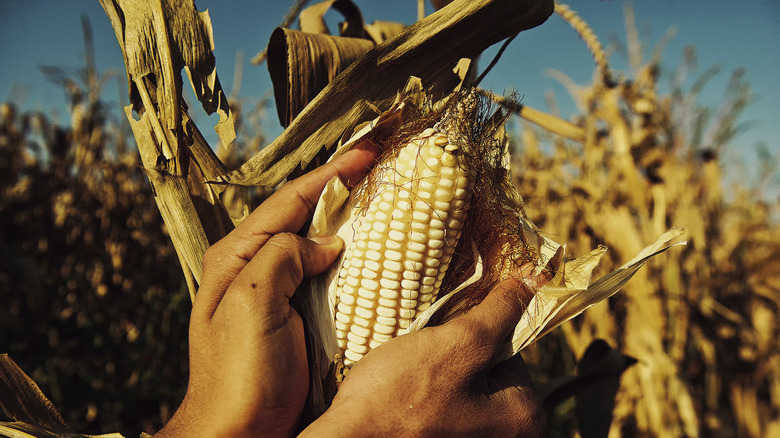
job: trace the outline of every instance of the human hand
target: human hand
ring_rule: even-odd
[[[540,404],[533,391],[530,377],[520,354],[497,364],[497,358],[520,318],[523,308],[518,292],[527,287],[539,287],[547,281],[543,276],[531,277],[532,266],[526,265],[520,271],[526,282],[511,279],[500,283],[484,301],[465,314],[441,326],[426,328],[390,340],[365,356],[349,371],[329,409],[302,434],[308,436],[520,436],[535,437],[542,436],[545,424]]]
[[[321,274],[335,261],[344,243],[335,237],[313,241],[296,235],[312,215],[322,189],[334,175],[347,184],[357,182],[374,162],[377,151],[357,149],[283,186],[228,235],[208,249],[204,256],[202,281],[191,314],[189,339],[190,377],[185,398],[171,420],[156,436],[289,436],[293,434],[308,391],[308,368],[302,320],[288,302],[303,278]]]

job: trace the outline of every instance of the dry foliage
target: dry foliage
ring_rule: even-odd
[[[780,426],[780,350],[777,321],[780,310],[780,227],[772,218],[779,206],[765,203],[758,195],[737,187],[733,202],[725,201],[719,156],[737,131],[736,119],[751,95],[737,70],[714,120],[708,120],[695,100],[709,72],[688,89],[684,76],[691,68],[692,51],[673,75],[673,89],[667,96],[659,93],[660,68],[658,53],[642,64],[641,45],[628,34],[632,71],[615,85],[607,74],[608,67],[601,67],[592,85],[570,89],[582,112],[575,121],[588,135],[583,143],[572,143],[527,127],[515,154],[516,181],[520,191],[527,196],[527,214],[539,227],[580,252],[599,244],[608,246],[606,270],[632,255],[651,237],[671,226],[686,226],[690,243],[684,251],[672,251],[661,261],[649,262],[614,300],[596,306],[562,330],[559,340],[579,358],[594,339],[600,338],[640,361],[625,372],[615,408],[611,432],[631,436],[773,436]],[[539,373],[547,376],[554,367],[548,357],[556,339],[537,349],[533,359]],[[576,412],[581,421],[596,413],[585,410]],[[630,9],[627,14],[628,30],[634,27]]]
[[[180,377],[186,373],[186,327],[190,305],[177,258],[156,206],[136,149],[130,143],[127,125],[118,122],[100,96],[102,87],[111,76],[98,76],[90,55],[86,69],[73,72],[63,68],[45,69],[51,79],[62,85],[71,102],[69,128],[56,123],[44,114],[33,112],[20,113],[12,103],[0,103],[0,222],[3,230],[0,236],[0,349],[21,366],[65,414],[65,420],[78,430],[155,430],[174,407],[184,390]]]
[[[152,388],[171,388],[155,379],[176,379],[187,371],[183,356],[169,356],[184,349],[183,340],[168,346],[160,341],[183,339],[187,310],[181,283],[172,268],[179,260],[191,296],[197,288],[203,250],[239,222],[253,202],[230,183],[272,186],[324,160],[339,141],[350,137],[365,122],[388,110],[411,75],[442,96],[475,77],[471,58],[492,44],[542,22],[552,12],[552,1],[459,1],[409,27],[385,23],[365,24],[346,1],[323,1],[304,12],[307,31],[276,30],[268,52],[284,133],[261,151],[258,139],[232,141],[242,124],[236,103],[231,109],[215,75],[209,14],[197,12],[189,0],[172,0],[136,8],[126,0],[102,0],[126,60],[131,104],[126,110],[141,156],[125,148],[123,134],[111,133],[98,98],[94,70],[86,75],[88,85],[74,104],[70,133],[49,125],[42,115],[17,115],[12,105],[2,106],[2,161],[0,219],[19,233],[3,235],[2,258],[1,286],[15,291],[2,332],[12,334],[17,352],[47,343],[59,353],[44,350],[25,367],[67,414],[79,410],[58,390],[58,369],[66,379],[97,366],[126,386],[112,391],[139,391],[138,381]],[[685,89],[686,63],[679,68],[671,95],[658,95],[658,56],[644,63],[634,32],[629,32],[630,78],[614,78],[598,40],[572,10],[558,4],[556,11],[576,28],[594,55],[598,71],[593,85],[571,89],[583,112],[572,122],[506,101],[502,103],[542,129],[526,127],[512,159],[516,186],[525,197],[528,217],[555,240],[568,243],[567,253],[603,260],[600,274],[618,268],[669,227],[686,226],[691,244],[642,269],[618,298],[595,306],[525,354],[552,408],[551,434],[574,435],[577,417],[582,435],[597,430],[632,436],[705,435],[770,436],[780,430],[780,362],[777,320],[780,303],[780,229],[772,219],[779,206],[763,203],[749,191],[726,203],[718,155],[738,130],[735,120],[750,94],[737,74],[714,122],[695,103],[704,79]],[[185,69],[206,112],[220,111],[219,133],[225,148],[217,157],[192,122],[181,99],[181,69]],[[113,347],[97,362],[93,351],[79,355],[58,339],[71,328],[109,333],[111,342],[97,336],[93,348]],[[340,7],[347,19],[339,36],[311,35],[327,7]],[[88,397],[79,404],[104,417],[134,410],[133,400],[96,407]],[[57,324],[37,326],[32,340],[24,318],[46,321],[46,315]],[[142,337],[157,353],[135,353],[131,345]],[[297,75],[290,65],[306,58],[311,72]],[[88,423],[79,412],[66,418],[80,429]],[[61,433],[56,415],[41,424]],[[592,267],[584,258],[569,262],[572,269]],[[579,357],[578,379],[555,380],[571,373]],[[47,151],[36,151],[30,138],[39,136]],[[163,422],[169,406],[152,405]],[[167,228],[161,227],[151,199],[160,210]],[[111,384],[105,380],[93,384],[98,390]],[[131,365],[115,361],[129,355]],[[151,356],[162,368],[149,367]]]

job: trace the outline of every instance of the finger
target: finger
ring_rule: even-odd
[[[479,336],[486,345],[497,345],[505,341],[520,319],[525,307],[524,297],[529,295],[528,287],[519,279],[515,278],[509,278],[499,283],[487,296],[482,302],[460,317],[462,323],[479,331]]]
[[[505,337],[515,326],[538,289],[548,282],[548,278],[544,273],[537,275],[532,275],[536,267],[533,263],[525,263],[506,279],[498,284],[481,303],[465,315],[467,322],[479,321],[485,330],[495,333],[497,338]]]
[[[287,183],[262,204],[234,230],[210,248],[204,257],[203,277],[198,295],[212,292],[221,296],[226,288],[237,274],[267,241],[273,235],[284,232],[297,232],[312,215],[318,199],[325,185],[334,175],[346,182],[355,181],[365,174],[376,158],[378,151],[368,148],[360,148],[349,151],[337,159],[320,167],[309,173]]]
[[[221,299],[226,305],[226,312],[233,308],[231,300],[249,304],[253,308],[263,313],[263,317],[268,317],[282,323],[289,314],[289,300],[304,278],[316,276],[327,270],[337,258],[343,246],[343,240],[335,236],[320,237],[315,240],[306,238],[290,233],[282,233],[272,237],[265,244],[238,274]],[[209,307],[203,309],[207,316],[215,315],[222,306],[216,300]],[[258,306],[258,301],[263,304]]]
[[[357,164],[343,169],[340,178],[342,183],[351,188],[358,184],[366,174],[366,170],[372,168],[383,151],[379,145],[370,140],[363,140],[353,146],[349,152],[354,155],[350,159]],[[363,167],[360,167],[360,163],[363,163]],[[358,153],[353,151],[362,151]]]
[[[257,245],[252,243],[252,237],[261,232],[272,235],[284,232],[297,232],[311,217],[320,195],[325,186],[334,176],[338,176],[345,184],[353,183],[364,175],[375,161],[375,152],[367,149],[352,149],[337,159],[285,184],[273,195],[259,207],[235,231],[239,245],[242,241],[247,243],[245,251],[251,257],[257,249]]]

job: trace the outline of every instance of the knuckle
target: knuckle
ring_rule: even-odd
[[[268,241],[265,245],[270,245],[282,248],[292,248],[298,246],[298,240],[295,235],[287,232],[284,232],[273,235]]]
[[[490,356],[494,347],[491,334],[486,326],[473,318],[458,318],[453,322],[458,321],[452,327],[456,332],[457,336],[452,339],[459,339],[459,345],[475,356]]]
[[[530,300],[530,298],[533,294],[523,282],[511,280],[501,282],[492,292],[497,303],[494,307],[508,313],[512,319],[519,319],[525,306]]]
[[[281,233],[275,235],[268,240],[266,246],[272,254],[271,262],[276,271],[285,270],[289,280],[297,286],[302,281],[303,275],[303,267],[300,255],[301,239],[297,236],[290,233]]]
[[[313,201],[302,193],[301,189],[303,182],[298,179],[294,179],[281,186],[282,187],[278,190],[286,196],[292,196],[297,198],[304,206],[309,215],[314,211],[316,205],[316,201],[317,200]]]
[[[205,265],[212,262],[212,259],[216,257],[217,247],[218,243],[215,244],[210,246],[205,250],[205,251],[203,255],[203,261],[204,265]]]
[[[202,257],[202,266],[204,272],[208,272],[214,267],[218,264],[218,260],[222,258],[223,251],[219,241],[207,248]]]

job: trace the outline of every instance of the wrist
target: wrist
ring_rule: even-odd
[[[197,409],[190,407],[186,397],[182,404],[169,421],[153,438],[202,437],[206,438],[215,437],[245,437],[282,438],[294,436],[294,421],[289,429],[281,427],[275,422],[265,421],[258,416],[248,415],[235,415],[235,412],[220,412],[211,408]],[[275,425],[279,427],[269,427]]]
[[[341,436],[356,436],[377,435],[376,429],[369,434],[363,424],[364,416],[357,413],[353,415],[345,415],[339,412],[334,412],[332,405],[326,412],[302,431],[299,437],[303,438],[308,437]]]
[[[202,420],[199,415],[187,415],[191,413],[187,408],[187,397],[183,402],[163,428],[154,435],[153,438],[171,438],[191,436],[208,437],[218,436],[214,430],[207,430],[201,422]]]

